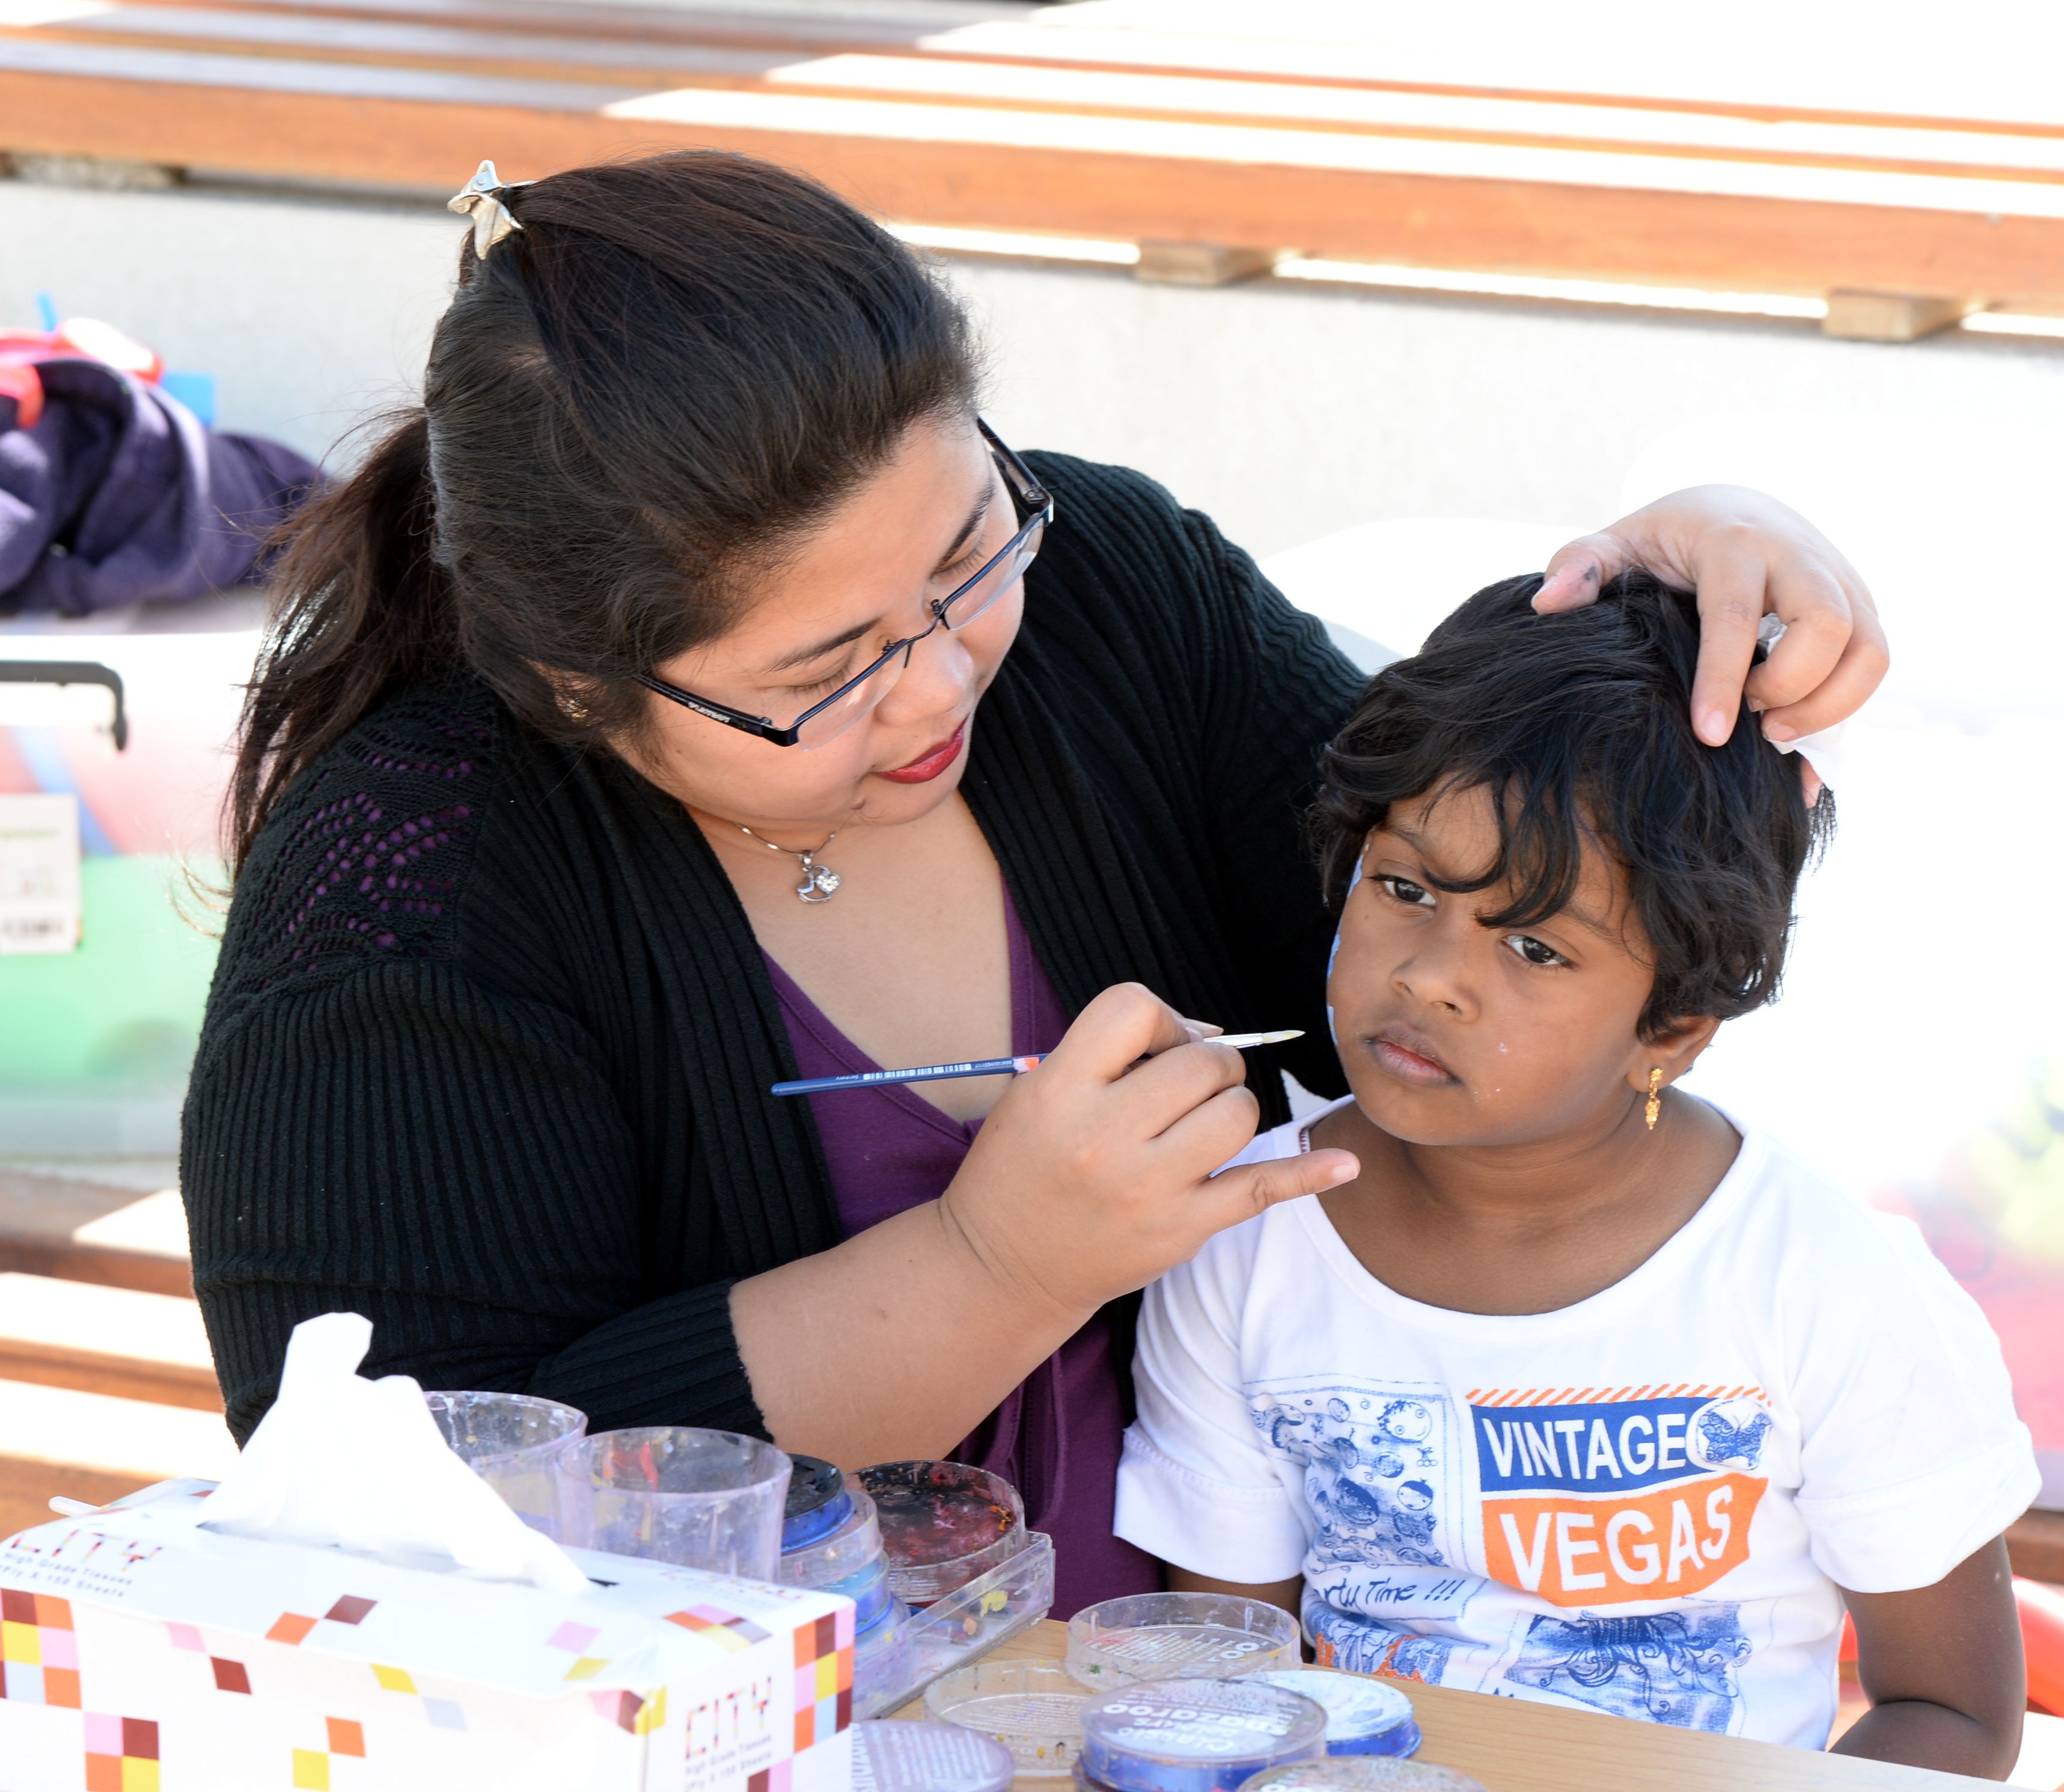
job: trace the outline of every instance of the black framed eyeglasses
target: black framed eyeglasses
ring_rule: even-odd
[[[915,646],[939,628],[957,630],[982,616],[1015,586],[1037,554],[1054,513],[1054,501],[1021,458],[979,417],[976,421],[1010,493],[1021,525],[1008,543],[949,594],[929,604],[933,620],[924,630],[891,644],[875,661],[786,726],[700,697],[649,675],[637,675],[641,685],[695,713],[780,746],[816,750],[845,733],[881,703],[907,666]]]

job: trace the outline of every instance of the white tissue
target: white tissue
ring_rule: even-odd
[[[339,1548],[406,1566],[461,1571],[490,1580],[521,1581],[565,1595],[586,1591],[589,1581],[554,1541],[529,1527],[446,1444],[414,1379],[401,1375],[368,1380],[356,1372],[371,1345],[372,1323],[361,1315],[335,1312],[301,1323],[290,1337],[277,1400],[252,1434],[237,1464],[205,1504],[208,1529],[276,1542]]]

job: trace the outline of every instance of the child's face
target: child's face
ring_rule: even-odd
[[[1489,792],[1479,788],[1397,804],[1365,846],[1361,878],[1346,900],[1328,987],[1338,1052],[1359,1107],[1377,1126],[1407,1142],[1441,1146],[1513,1144],[1601,1131],[1623,1123],[1656,1065],[1669,1082],[1690,1065],[1717,1024],[1695,1020],[1652,1044],[1639,1039],[1635,1026],[1654,984],[1640,928],[1627,908],[1622,874],[1601,856],[1590,854],[1570,905],[1546,920],[1525,928],[1481,924],[1510,900],[1503,888],[1452,896],[1424,882],[1427,873],[1457,882],[1495,862],[1499,838]]]

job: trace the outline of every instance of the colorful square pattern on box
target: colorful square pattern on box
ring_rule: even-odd
[[[191,1493],[155,1513],[147,1501],[27,1531],[0,1543],[0,1780],[8,1792],[437,1792],[480,1786],[501,1792],[849,1792],[853,1608],[837,1597],[575,1552],[591,1587],[571,1595],[211,1532],[199,1524],[206,1504]]]

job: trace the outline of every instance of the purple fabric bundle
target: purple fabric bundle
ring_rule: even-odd
[[[190,598],[254,578],[265,535],[306,497],[320,477],[316,465],[288,448],[260,438],[213,432],[156,387],[95,360],[57,356],[36,362],[46,396],[42,414],[31,429],[19,428],[14,401],[0,395],[0,614],[46,613],[75,616],[143,601]]]

